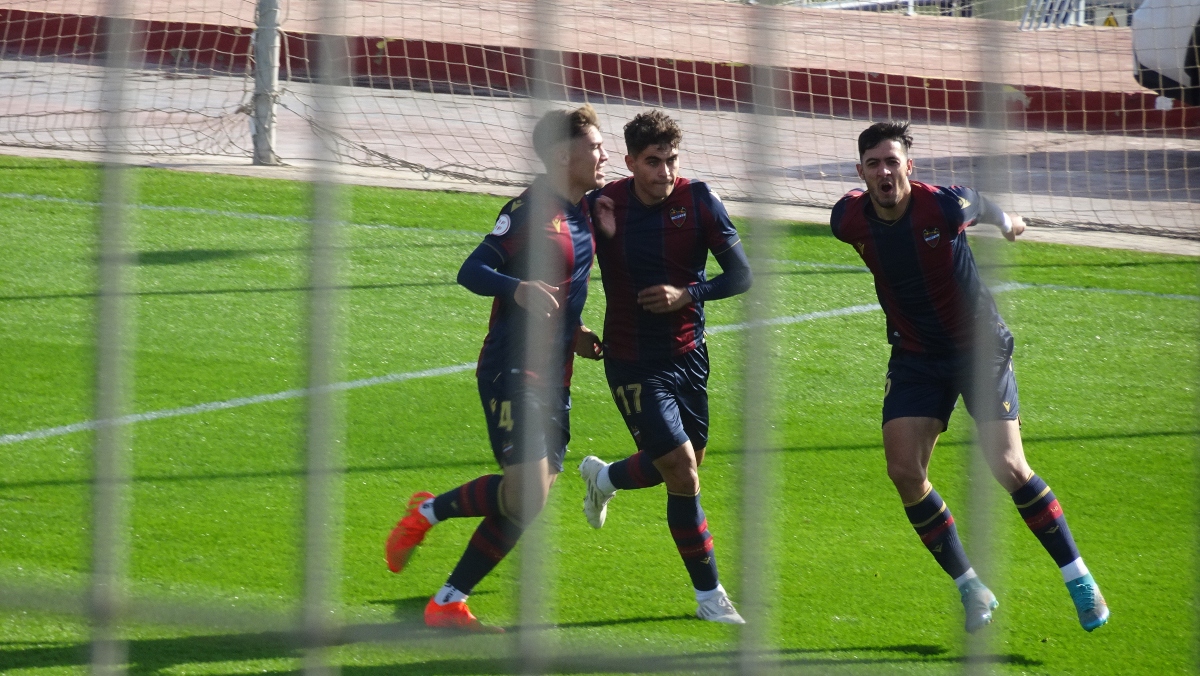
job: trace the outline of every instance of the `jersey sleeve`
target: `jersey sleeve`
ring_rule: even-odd
[[[519,252],[521,245],[520,233],[523,229],[524,212],[518,199],[510,202],[502,209],[491,231],[464,262],[457,276],[458,283],[474,293],[486,296],[512,296],[520,282],[518,278],[505,273],[506,264]]]
[[[946,189],[957,201],[961,210],[964,226],[971,226],[978,222],[1000,225],[1004,222],[1004,211],[974,189],[962,186],[951,186]]]
[[[862,194],[862,190],[853,190],[846,194],[836,203],[831,212],[830,223],[832,234],[838,239],[842,241],[848,241],[842,235],[842,225],[849,203],[855,198]]]
[[[512,259],[523,246],[522,238],[527,218],[528,208],[522,199],[518,198],[511,201],[502,208],[491,232],[486,235],[481,245],[494,249],[505,263]]]
[[[698,200],[708,216],[703,223],[706,245],[715,256],[731,249],[740,243],[740,238],[723,203],[717,194],[712,191],[703,181],[694,183]]]

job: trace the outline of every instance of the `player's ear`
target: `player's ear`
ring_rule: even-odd
[[[635,159],[632,155],[626,154],[624,155],[625,163],[627,168],[631,173],[634,171],[635,163],[634,159]]]
[[[863,171],[862,163],[856,163],[856,170],[859,178],[865,182],[865,175]]]
[[[906,174],[912,174],[914,169],[914,165],[911,158],[906,158]]]

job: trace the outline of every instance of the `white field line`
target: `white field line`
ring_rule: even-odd
[[[304,388],[273,393],[206,403],[183,407],[122,416],[107,424],[123,425],[241,407],[250,405],[305,397],[311,390]],[[477,365],[473,362],[419,371],[392,374],[333,384],[328,387],[328,391],[344,391],[377,385],[452,374],[472,369]],[[94,430],[105,425],[105,421],[92,420],[73,424],[0,436],[0,446],[24,441],[59,436],[82,431]]]
[[[1085,287],[1048,284],[1009,282],[992,289],[995,292],[1023,289],[1041,289],[1063,291],[1088,292],[1138,296],[1190,301],[1200,301],[1200,295],[1178,294],[1173,294],[1124,289],[1114,289],[1095,287]],[[848,270],[869,273],[869,269],[863,266],[786,260],[770,260],[771,263],[825,269]]]
[[[265,394],[123,416],[107,424],[123,425],[221,410],[302,397],[308,394],[309,389],[294,389],[275,393]],[[393,374],[334,384],[329,388],[334,391],[344,391],[377,385],[458,373],[473,368],[475,363],[465,363],[456,365],[413,372]],[[0,446],[25,441],[59,436],[84,431],[94,430],[104,425],[104,421],[91,420],[72,424],[0,436]],[[762,324],[772,326],[794,324],[818,319],[848,315],[879,310],[879,305],[859,305],[849,307],[767,320]],[[742,330],[750,327],[749,323],[709,327],[706,333],[713,334]]]
[[[307,395],[308,389],[295,389],[280,392],[128,415],[106,423],[121,425],[229,409],[250,405],[297,398]],[[392,374],[334,384],[329,388],[334,391],[344,391],[382,384],[458,373],[474,367],[473,362],[415,372]],[[1030,288],[1067,291],[1093,292],[1143,296],[1180,300],[1199,301],[1200,295],[1166,294],[1132,290],[1096,288],[1010,282],[992,289],[996,293]],[[273,215],[182,207],[143,205],[130,205],[142,210],[298,223],[308,222],[302,217]],[[92,420],[72,424],[0,436],[0,446],[24,441],[58,436],[96,429],[104,425],[105,421]],[[764,320],[753,325],[782,326],[820,319],[864,313],[881,309],[877,304],[852,306]],[[100,203],[81,200],[20,193],[0,193],[0,199],[39,201],[97,208]],[[810,267],[868,272],[863,266],[783,260],[774,262]],[[480,235],[471,231],[432,229],[383,225],[350,224],[363,227],[419,232],[435,232]],[[752,322],[708,327],[706,333],[713,335],[750,328]]]

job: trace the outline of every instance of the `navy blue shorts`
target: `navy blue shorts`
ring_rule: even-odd
[[[883,424],[897,417],[927,417],[941,420],[945,429],[961,393],[970,415],[978,422],[1001,420],[1019,420],[1018,392],[1010,353],[999,354],[990,368],[992,383],[995,393],[994,409],[980,410],[975,401],[970,355],[924,355],[894,349],[888,364],[883,405]]]
[[[605,374],[616,404],[638,448],[655,460],[689,441],[695,450],[707,446],[709,419],[707,384],[709,373],[709,360],[706,345],[702,346],[672,359],[634,362],[605,359]]]
[[[487,423],[489,437],[493,453],[499,465],[504,467],[547,458],[553,471],[561,473],[570,436],[569,415],[571,404],[568,388],[556,388],[550,393],[524,386],[524,374],[504,372],[479,373],[477,379],[478,387]],[[527,448],[523,431],[528,420],[540,420],[544,415],[546,421],[545,428],[538,433],[536,442]]]

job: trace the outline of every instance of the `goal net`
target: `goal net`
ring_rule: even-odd
[[[776,49],[766,63],[754,64],[751,26],[758,6],[710,0],[681,0],[652,8],[627,0],[561,0],[549,16],[536,16],[534,2],[348,0],[340,24],[341,65],[348,79],[332,102],[340,122],[335,130],[317,125],[313,56],[318,32],[317,4],[281,0],[274,153],[284,162],[311,159],[313,132],[347,164],[385,167],[429,177],[512,186],[526,183],[538,167],[529,144],[533,64],[539,53],[547,64],[547,93],[564,105],[588,101],[600,111],[615,175],[623,173],[621,126],[649,106],[665,108],[682,123],[685,174],[708,181],[729,201],[755,196],[778,203],[826,207],[858,183],[855,138],[868,122],[893,117],[915,123],[917,178],[933,183],[978,185],[982,165],[1002,168],[987,187],[1005,207],[1052,224],[1071,224],[1194,238],[1195,205],[1200,199],[1200,110],[1156,95],[1134,78],[1127,6],[1072,13],[1031,2],[1029,7],[944,0],[828,2],[788,6],[775,13]],[[252,156],[257,10],[256,0],[133,0],[129,5],[141,43],[130,82],[131,149],[145,154]],[[103,3],[95,0],[2,1],[0,144],[75,149],[99,149]],[[768,72],[774,99],[756,109],[750,83],[755,64]],[[755,124],[769,125],[772,148],[755,147]],[[534,52],[534,26],[539,19],[549,25],[541,52]],[[987,96],[1003,98],[1004,116],[985,116]]]

